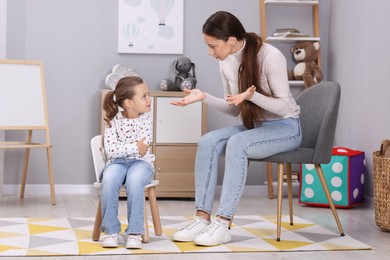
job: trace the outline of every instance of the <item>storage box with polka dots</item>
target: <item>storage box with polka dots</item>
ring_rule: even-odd
[[[343,147],[334,147],[332,153],[332,158],[330,164],[321,164],[328,187],[335,206],[339,208],[347,208],[363,202],[364,194],[365,170],[365,157],[364,152]],[[317,206],[329,206],[328,202],[313,164],[301,164],[300,178],[299,203]]]

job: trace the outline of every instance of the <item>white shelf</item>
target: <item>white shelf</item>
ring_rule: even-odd
[[[266,38],[266,42],[289,42],[306,41],[320,41],[320,37],[277,37],[269,36]]]
[[[267,5],[276,5],[291,6],[295,6],[299,5],[306,6],[312,6],[317,4],[320,2],[318,1],[312,0],[314,1],[306,0],[289,0],[266,0],[263,2]]]

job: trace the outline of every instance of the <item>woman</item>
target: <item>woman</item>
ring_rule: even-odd
[[[224,91],[224,99],[215,97],[198,89],[184,90],[189,94],[182,99],[172,102],[173,105],[184,106],[195,102],[202,101],[222,112],[241,117],[243,124],[212,131],[204,135],[199,141],[195,165],[195,174],[196,194],[195,199],[196,217],[182,229],[173,234],[173,241],[194,241],[196,245],[212,246],[231,241],[228,226],[244,189],[247,173],[247,158],[265,158],[278,153],[294,150],[298,148],[302,139],[299,118],[300,109],[291,94],[288,82],[286,59],[278,49],[262,41],[260,37],[254,33],[247,33],[239,20],[233,14],[223,11],[219,11],[209,17],[203,26],[203,32],[204,40],[208,47],[208,54],[219,60],[220,69]],[[225,154],[225,169],[220,201],[215,220],[210,222],[217,181],[218,169],[218,158]]]

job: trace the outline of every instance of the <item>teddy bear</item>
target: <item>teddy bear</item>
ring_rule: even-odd
[[[195,72],[195,64],[187,57],[183,56],[174,60],[173,64],[173,68],[175,72],[174,80],[168,79],[164,79],[160,82],[160,86],[161,90],[166,91],[183,91],[185,87],[187,89],[192,89],[196,87],[197,82]],[[192,69],[192,74],[190,73]]]
[[[298,43],[291,47],[291,52],[296,63],[297,63],[294,67],[293,71],[288,71],[288,76],[289,80],[303,80],[306,88],[310,87],[317,83],[321,82],[323,79],[323,74],[321,69],[317,63],[317,57],[320,47],[319,42],[306,41],[298,42]]]

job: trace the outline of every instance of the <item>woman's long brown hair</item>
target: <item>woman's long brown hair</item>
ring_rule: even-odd
[[[256,91],[264,95],[269,95],[263,92],[260,86],[260,66],[257,57],[259,50],[262,45],[262,41],[261,37],[254,33],[247,33],[239,20],[235,16],[228,12],[224,11],[218,11],[209,17],[204,24],[202,30],[203,33],[221,40],[228,41],[229,37],[234,37],[238,40],[242,40],[245,39],[246,43],[244,50],[243,49],[242,61],[239,67],[238,74],[238,85],[239,93],[243,93],[254,84],[256,87]],[[248,129],[254,128],[254,123],[261,122],[264,118],[264,109],[247,100],[246,100],[239,105],[239,108],[243,123]]]

